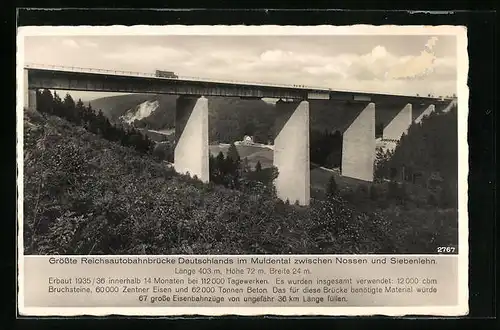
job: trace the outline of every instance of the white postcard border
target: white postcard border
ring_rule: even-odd
[[[387,25],[381,26],[363,25],[341,26],[322,25],[318,26],[278,26],[274,25],[254,26],[235,25],[191,26],[176,25],[160,26],[149,26],[145,25],[129,26],[117,25],[113,26],[27,26],[18,28],[17,43],[17,102],[16,106],[17,164],[18,175],[17,179],[18,249],[18,309],[20,314],[26,316],[63,316],[88,315],[102,316],[111,314],[118,315],[151,316],[210,315],[345,315],[353,316],[384,315],[396,316],[411,315],[432,315],[449,316],[466,315],[468,311],[468,256],[469,252],[468,241],[468,153],[467,126],[469,90],[467,84],[468,71],[467,32],[465,26],[409,26]],[[263,35],[267,36],[278,35],[347,35],[455,35],[457,39],[457,95],[460,112],[458,119],[458,134],[459,152],[458,157],[459,189],[458,196],[459,240],[458,244],[459,248],[458,292],[459,302],[458,306],[392,307],[277,307],[273,308],[261,307],[228,308],[224,307],[196,307],[190,308],[180,307],[100,308],[29,308],[24,306],[24,290],[23,211],[23,131],[24,81],[23,77],[24,59],[24,36],[85,35],[89,36],[106,35]],[[303,257],[312,255],[288,255]],[[207,257],[208,255],[197,255],[197,257]]]

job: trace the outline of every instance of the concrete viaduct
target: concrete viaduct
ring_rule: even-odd
[[[296,201],[301,205],[308,205],[310,200],[309,127],[309,110],[316,100],[323,102],[345,102],[356,103],[361,110],[343,134],[342,167],[342,175],[366,181],[373,181],[375,154],[375,109],[378,102],[383,103],[389,101],[404,104],[384,129],[383,139],[399,139],[413,122],[420,122],[424,116],[434,111],[436,106],[446,107],[454,100],[425,97],[367,93],[351,91],[342,91],[294,85],[280,85],[207,80],[186,78],[161,78],[146,74],[90,69],[67,69],[30,66],[24,66],[24,107],[36,108],[36,89],[43,89],[164,94],[174,94],[179,95],[176,106],[176,145],[174,153],[174,165],[177,172],[195,175],[204,182],[209,182],[208,97],[215,96],[249,98],[272,98],[279,99],[275,106],[277,128],[274,143],[274,165],[279,169],[279,175],[275,182],[276,189],[279,197],[292,203]],[[411,115],[414,104],[425,108],[417,118]]]

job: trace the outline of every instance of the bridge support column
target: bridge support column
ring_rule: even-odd
[[[343,176],[354,178],[366,181],[373,181],[374,172],[375,150],[375,103],[369,103],[357,117],[343,134],[342,161],[341,171]]]
[[[309,102],[305,101],[299,102],[285,102],[280,100],[276,104],[276,134],[274,142],[274,167],[275,165],[280,173],[275,181],[275,185],[278,197],[284,201],[288,200],[292,205],[298,201],[299,205],[309,205],[310,201],[310,176],[309,145]]]
[[[407,104],[393,119],[383,130],[383,139],[390,140],[399,140],[403,134],[406,134],[408,130],[412,123],[412,104]]]
[[[428,106],[426,110],[425,110],[416,118],[414,122],[418,124],[423,120],[423,118],[428,116],[435,111],[435,106],[436,105],[432,104]]]
[[[26,107],[31,110],[36,110],[37,108],[37,90],[35,89],[27,89],[25,99],[25,107]]]
[[[37,90],[35,89],[29,89],[28,70],[24,69],[23,71],[24,77],[24,102],[23,107],[32,110],[36,110],[37,106]]]
[[[209,182],[209,157],[208,134],[208,100],[204,97],[195,97],[179,96],[176,105],[176,115],[175,128],[176,144],[174,152],[174,165],[176,172],[184,174],[189,173],[191,177],[197,176],[198,179],[204,182]]]

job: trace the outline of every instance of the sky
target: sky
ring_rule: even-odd
[[[185,76],[246,81],[308,85],[335,89],[412,95],[416,94],[442,96],[456,94],[457,66],[456,36],[396,35],[379,35],[265,36],[109,36],[72,36],[25,36],[25,63],[32,63],[153,73],[157,69],[176,72],[180,77]],[[89,100],[118,93],[71,92],[74,97]]]

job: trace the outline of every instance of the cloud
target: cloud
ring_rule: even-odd
[[[67,47],[74,48],[78,48],[80,47],[76,41],[72,39],[63,39],[62,42],[63,45]]]
[[[380,91],[404,93],[409,90],[416,90],[410,93],[428,93],[430,85],[438,81],[442,86],[453,86],[453,84],[441,84],[443,80],[456,79],[456,64],[453,58],[437,58],[431,53],[424,51],[417,55],[398,56],[392,53],[384,45],[377,45],[365,54],[343,53],[326,56],[320,52],[313,52],[308,49],[285,49],[271,48],[255,53],[225,48],[214,51],[202,56],[193,56],[189,61],[189,67],[184,62],[179,64],[180,75],[189,71],[189,75],[232,80],[260,81],[274,83],[292,83],[342,89],[352,89],[362,91]],[[429,44],[434,43],[434,39],[430,39]],[[411,83],[407,79],[414,79]]]
[[[393,67],[388,73],[387,71],[386,78],[391,79],[421,79],[426,76],[432,73],[435,69],[435,65],[436,57],[432,50],[438,40],[438,37],[431,37],[425,45],[425,50],[421,52],[419,56],[414,57],[410,57],[398,65]]]
[[[413,57],[404,62],[397,65],[390,69],[387,73],[386,78],[391,79],[417,79],[422,78],[428,75],[433,72],[434,68],[434,64],[436,57],[431,53],[427,51],[422,51],[420,55],[416,57]]]
[[[384,46],[376,45],[378,46],[374,47],[369,55],[365,55],[366,58],[370,61],[375,61],[377,60],[386,58],[389,55],[387,51]]]
[[[434,94],[455,92],[457,69],[453,46],[448,57],[437,57],[434,52],[439,41],[440,51],[447,50],[445,37],[430,37],[421,41],[421,50],[404,46],[413,41],[404,40],[399,43],[387,42],[380,38],[371,42],[370,48],[365,48],[367,43],[358,43],[350,38],[348,42],[320,42],[312,37],[305,42],[292,39],[248,39],[206,38],[192,39],[188,38],[166,39],[127,38],[126,44],[119,38],[103,39],[79,36],[73,38],[57,36],[49,47],[47,39],[33,38],[27,56],[35,63],[56,64],[144,72],[153,72],[155,68],[175,71],[178,75],[218,79],[321,86],[328,88],[407,93]]]
[[[124,63],[139,63],[137,62],[146,63],[157,62],[165,60],[188,60],[190,56],[190,53],[182,50],[161,46],[142,46],[137,47],[130,47],[123,50],[119,50],[104,54],[103,57],[107,59]]]
[[[438,40],[438,38],[436,37],[431,37],[427,42],[425,46],[425,47],[428,51],[432,51],[432,49],[435,45]]]

